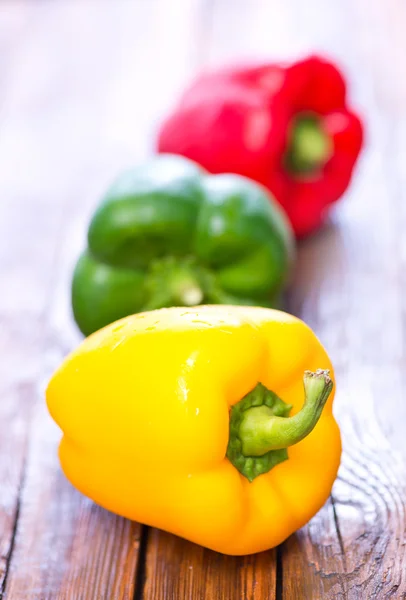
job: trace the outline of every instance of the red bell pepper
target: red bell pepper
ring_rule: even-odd
[[[342,75],[333,64],[316,55],[290,65],[262,64],[245,68],[228,68],[200,76],[183,95],[176,110],[164,123],[159,133],[158,151],[180,154],[196,161],[212,173],[231,172],[248,176],[269,188],[286,212],[298,237],[306,235],[320,226],[330,205],[339,199],[349,184],[355,163],[362,146],[363,130],[359,117],[347,108],[345,83]]]

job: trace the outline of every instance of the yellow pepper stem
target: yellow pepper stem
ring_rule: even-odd
[[[265,405],[251,408],[245,411],[239,430],[239,436],[242,442],[242,453],[246,456],[261,456],[270,451],[289,447],[299,442],[311,432],[319,420],[324,406],[330,394],[333,384],[329,376],[328,371],[318,370],[315,374],[307,370],[304,375],[305,401],[303,407],[296,415],[286,418],[273,415],[270,409]]]
[[[304,378],[305,401],[302,408],[296,415],[289,417],[291,406],[285,404],[277,395],[259,383],[251,392],[232,408],[230,420],[230,435],[227,453],[227,457],[238,470],[251,481],[260,474],[267,472],[281,462],[288,459],[287,448],[299,442],[311,432],[317,423],[333,386],[328,370],[319,369],[315,372],[305,371]]]

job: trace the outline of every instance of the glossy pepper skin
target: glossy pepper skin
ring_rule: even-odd
[[[331,363],[323,347],[311,330],[301,321],[282,312],[258,307],[209,306],[192,308],[168,308],[127,317],[91,335],[65,361],[51,379],[47,391],[47,403],[52,416],[63,431],[59,454],[63,470],[74,486],[103,507],[136,521],[166,530],[221,553],[240,555],[258,552],[277,545],[302,526],[319,510],[328,497],[339,466],[341,449],[339,429],[332,414],[333,392],[319,412],[303,440],[287,449],[275,450],[275,466],[260,474],[250,472],[253,460],[249,455],[245,459],[246,476],[226,456],[235,456],[239,441],[229,422],[248,401],[252,405],[245,431],[259,418],[261,427],[270,423],[283,445],[295,421],[303,412],[303,374],[305,370],[329,369],[333,380]],[[245,432],[240,435],[259,463],[264,432],[251,436]],[[268,417],[262,422],[260,413],[272,410],[262,406],[255,394],[266,389],[278,418]],[[289,426],[281,438],[281,421]]]
[[[330,206],[339,199],[349,184],[354,167],[362,145],[363,129],[359,118],[347,105],[345,80],[335,65],[320,57],[312,56],[287,66],[269,63],[246,67],[225,69],[202,75],[187,89],[174,112],[169,116],[160,129],[157,145],[159,151],[181,154],[195,160],[212,173],[230,172],[242,174],[267,186],[286,211],[297,237],[302,237],[317,229],[323,221]]]
[[[179,156],[162,155],[120,176],[94,214],[88,230],[88,247],[77,263],[72,281],[72,303],[74,316],[81,331],[86,335],[120,318],[137,312],[176,305],[221,304],[238,304],[273,306],[288,276],[293,255],[293,236],[288,222],[277,204],[263,187],[239,175],[209,176],[194,162]]]

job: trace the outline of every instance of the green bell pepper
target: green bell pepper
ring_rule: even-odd
[[[74,317],[81,331],[86,335],[120,318],[137,312],[172,306],[191,306],[201,304],[236,304],[273,306],[286,280],[293,255],[293,236],[284,215],[265,189],[247,178],[232,174],[208,175],[194,162],[176,155],[161,155],[119,177],[95,212],[88,229],[88,248],[80,258],[74,272],[72,286],[72,302]]]

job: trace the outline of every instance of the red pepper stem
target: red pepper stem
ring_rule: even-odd
[[[307,173],[315,171],[324,166],[331,156],[333,151],[333,143],[331,138],[323,128],[320,120],[313,116],[298,116],[294,121],[287,154],[287,162],[288,170],[297,173]]]
[[[329,375],[329,371],[320,369],[315,372],[305,371],[304,378],[305,400],[302,409],[295,415],[287,418],[273,415],[267,406],[254,406],[244,412],[238,435],[242,443],[242,455],[247,456],[261,456],[272,450],[277,450],[286,448],[299,442],[311,432],[319,420],[324,406],[334,385]]]

